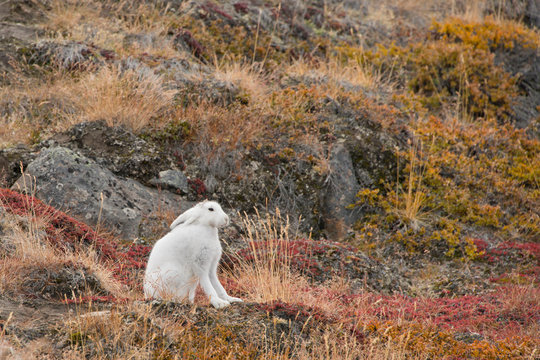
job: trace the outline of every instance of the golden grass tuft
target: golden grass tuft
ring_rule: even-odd
[[[139,4],[135,6],[130,2],[124,1],[117,2],[109,1],[102,2],[69,0],[68,1],[54,0],[51,5],[46,22],[41,25],[51,35],[56,38],[90,43],[103,49],[112,50],[123,57],[144,54],[166,58],[178,57],[178,53],[174,48],[171,40],[166,35],[170,24],[173,19],[168,14],[169,7],[158,4]],[[143,42],[139,43],[126,41],[130,35],[139,35],[141,34],[150,35],[154,40],[150,43]]]
[[[414,144],[409,141],[408,161],[409,161],[407,170],[408,174],[406,188],[406,192],[400,189],[399,184],[399,180],[396,184],[397,188],[396,191],[395,208],[392,210],[405,225],[416,231],[420,229],[422,222],[426,215],[421,211],[426,199],[426,195],[423,190],[423,180],[425,171],[425,167],[421,164],[422,148],[421,142]]]
[[[245,300],[262,303],[278,300],[289,302],[295,302],[294,288],[307,285],[307,281],[291,269],[288,249],[289,235],[289,226],[288,219],[282,220],[278,209],[275,215],[268,214],[264,217],[257,212],[254,218],[243,217],[243,225],[247,233],[243,238],[249,250],[248,254],[253,258],[253,262],[242,258],[238,259],[239,265],[226,275],[234,280],[238,285],[241,292],[246,294]]]
[[[160,352],[167,353],[167,343],[160,344],[164,339],[165,332],[174,333],[181,339],[182,329],[176,325],[173,320],[160,319],[160,326],[154,325],[155,315],[149,304],[133,302],[125,306],[116,306],[110,310],[100,311],[91,304],[85,304],[77,307],[64,322],[61,330],[65,333],[68,340],[69,350],[63,354],[65,359],[78,359],[87,357],[94,358],[104,358],[110,356],[111,348],[117,356],[121,354],[122,358],[141,359],[146,359],[159,356]]]
[[[255,144],[264,139],[263,135],[267,125],[265,124],[263,116],[260,112],[255,109],[239,105],[224,107],[213,104],[207,101],[202,101],[197,104],[178,110],[176,114],[178,120],[187,123],[190,129],[190,140],[195,146],[200,159],[208,163],[218,159],[222,159],[236,155],[235,151]]]
[[[39,81],[23,76],[20,72],[15,74],[11,85],[0,87],[0,147],[6,147],[10,145],[21,143],[32,143],[39,142],[42,137],[42,132],[48,133],[60,127],[67,127],[77,115],[77,110],[70,102],[70,98],[63,95],[68,92],[66,88],[69,83],[73,81],[59,72],[50,75]]]
[[[526,285],[509,285],[499,297],[501,304],[501,311],[504,313],[526,313],[529,311],[535,312],[540,311],[540,289],[534,284],[530,284]]]
[[[231,83],[237,86],[244,91],[249,98],[247,100],[254,106],[260,106],[267,103],[267,98],[270,92],[265,80],[263,74],[256,66],[238,63],[231,63],[227,62],[222,64],[216,60],[214,74],[215,79]]]
[[[122,70],[112,67],[104,67],[94,74],[90,73],[83,77],[79,82],[72,85],[72,99],[81,111],[84,120],[90,121],[103,119],[107,121],[108,126],[123,125],[135,131],[139,130],[146,126],[158,125],[153,120],[164,117],[166,110],[171,108],[175,91],[164,89],[160,76],[151,73],[137,72],[137,70]]]
[[[17,84],[0,89],[0,105],[5,109],[0,118],[0,147],[19,142],[28,143],[38,142],[52,132],[65,130],[75,124],[86,121],[105,120],[109,126],[123,125],[136,132],[147,126],[158,128],[170,120],[170,116],[174,111],[173,97],[176,91],[165,89],[162,78],[150,70],[138,69],[122,70],[113,66],[106,66],[95,72],[88,72],[78,79],[58,70],[53,72],[43,80],[39,81],[29,78],[20,77]]]
[[[90,1],[68,0],[53,0],[51,3],[47,21],[43,26],[50,31],[59,33],[71,31],[79,25],[83,21],[90,19],[90,18],[94,20],[98,17],[100,8],[98,7],[96,2]]]
[[[336,93],[338,88],[343,88],[346,84],[363,88],[377,88],[386,85],[390,85],[384,83],[382,76],[373,69],[366,65],[358,61],[349,61],[345,63],[336,58],[332,58],[326,61],[322,61],[315,64],[309,63],[302,59],[294,61],[287,69],[284,73],[294,76],[299,76],[312,78],[317,81],[327,82],[330,92],[333,88]]]
[[[396,339],[390,337],[386,339],[377,337],[371,338],[368,344],[361,343],[353,336],[349,334],[344,329],[338,328],[325,330],[322,335],[316,336],[310,344],[311,346],[301,345],[295,357],[301,360],[322,359],[351,360],[426,360],[432,358],[427,354],[419,354],[407,349],[410,334],[405,332]]]

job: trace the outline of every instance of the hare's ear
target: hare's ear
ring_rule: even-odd
[[[200,216],[200,212],[198,208],[196,207],[192,207],[194,208],[189,209],[183,213],[176,219],[173,222],[170,226],[171,230],[175,228],[176,226],[181,225],[186,225],[191,224],[196,221],[199,217]]]

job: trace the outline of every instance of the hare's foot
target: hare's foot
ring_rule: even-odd
[[[226,296],[225,299],[226,300],[231,303],[236,302],[243,302],[243,300],[239,298],[228,296]]]
[[[211,303],[214,307],[219,309],[220,308],[226,307],[230,305],[230,302],[219,298],[220,297],[212,297],[210,300]]]

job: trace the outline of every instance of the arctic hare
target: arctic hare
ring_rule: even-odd
[[[219,308],[227,306],[232,302],[241,302],[241,299],[229,296],[219,281],[217,275],[217,270],[222,251],[218,236],[218,227],[229,225],[229,218],[218,203],[213,201],[204,201],[196,205],[179,216],[170,226],[171,231],[157,242],[154,246],[149,257],[144,280],[144,289],[145,297],[158,299],[171,298],[182,301],[188,294],[189,301],[193,303],[197,286],[199,283],[214,307]]]

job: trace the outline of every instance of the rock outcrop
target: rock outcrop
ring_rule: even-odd
[[[157,178],[160,171],[169,170],[174,166],[173,161],[169,156],[148,142],[135,135],[124,127],[110,127],[103,120],[99,121],[81,123],[62,133],[56,135],[41,145],[46,147],[61,146],[77,152],[94,161],[102,167],[106,168],[118,176],[134,179],[144,184],[148,184],[151,179]]]
[[[136,180],[117,177],[109,170],[104,168],[94,161],[69,149],[61,147],[54,147],[42,150],[33,162],[29,164],[26,170],[25,175],[18,179],[12,188],[31,191],[35,185],[35,195],[46,203],[70,213],[84,222],[93,226],[100,226],[105,225],[108,229],[113,230],[126,239],[133,239],[139,235],[139,226],[144,218],[157,211],[169,209],[175,212],[180,213],[180,199],[177,195],[164,191],[160,192],[144,186]]]
[[[358,220],[358,211],[354,209],[348,209],[347,206],[355,202],[357,192],[360,190],[360,186],[355,175],[353,165],[350,154],[343,144],[339,144],[332,149],[330,160],[330,168],[325,191],[323,195],[323,200],[322,211],[325,224],[325,228],[328,238],[335,239],[341,239],[346,236],[347,229],[351,226]]]

